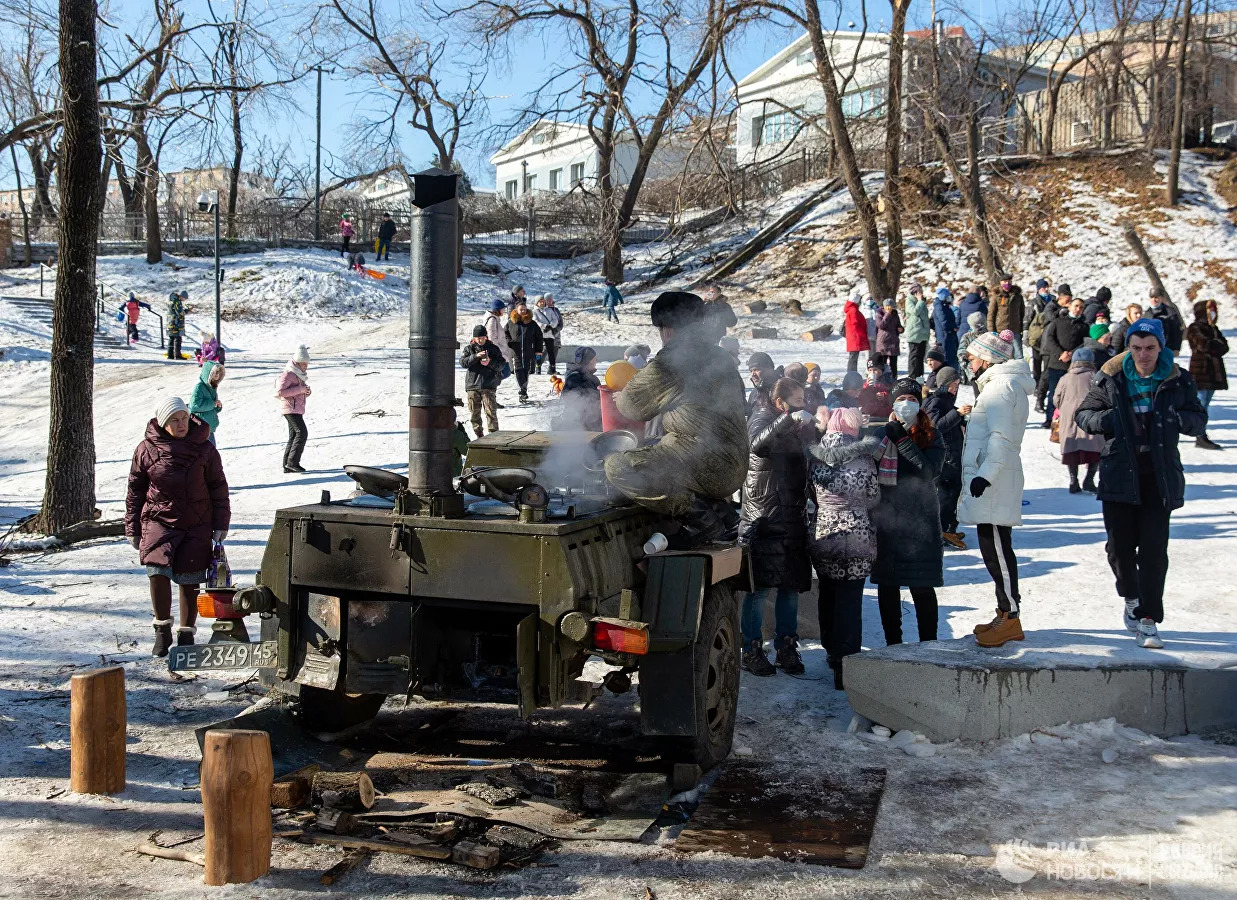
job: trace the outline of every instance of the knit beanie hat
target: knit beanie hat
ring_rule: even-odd
[[[918,381],[908,378],[902,378],[896,381],[889,394],[890,399],[893,400],[901,396],[907,395],[912,396],[918,399],[922,396],[922,387]]]
[[[474,327],[472,334],[473,337],[483,337],[487,335],[487,331],[484,325],[478,325]]]
[[[927,360],[932,360],[944,363],[946,359],[944,352],[940,347],[934,347],[927,352],[926,357]]]
[[[1089,331],[1089,337],[1094,340],[1097,340],[1110,331],[1110,325],[1103,323],[1097,323],[1092,325]]]
[[[811,362],[806,362],[802,364],[809,373],[813,371],[819,371],[820,367],[817,363]]]
[[[827,432],[838,432],[853,437],[859,436],[862,419],[862,412],[856,407],[840,407],[831,411],[827,425]]]
[[[495,299],[491,303],[489,308],[491,312],[501,312],[507,307],[501,300]]]
[[[291,358],[292,363],[307,364],[310,362],[310,357],[308,347],[305,345],[300,345]]]
[[[863,386],[863,376],[859,373],[855,371],[848,371],[845,375],[842,382],[842,390],[846,391],[858,389]]]
[[[580,346],[575,349],[573,360],[578,366],[586,363],[597,356],[596,352],[593,348],[586,346]]]
[[[1142,334],[1149,334],[1157,339],[1163,349],[1165,345],[1165,336],[1161,320],[1156,318],[1141,318],[1130,324],[1125,335],[1125,341],[1127,348],[1131,337]]]
[[[1094,365],[1096,362],[1094,351],[1089,348],[1082,347],[1073,351],[1071,358],[1071,363],[1088,363]]]
[[[909,293],[913,295],[918,295],[922,296],[923,292],[923,287],[920,282],[916,281],[910,286]]]
[[[981,311],[977,311],[970,314],[967,318],[968,325],[974,330],[979,330],[986,326],[986,315]]]
[[[938,391],[948,387],[950,385],[959,380],[960,376],[955,368],[947,366],[941,368],[936,375],[936,387]]]
[[[190,413],[188,407],[182,398],[178,397],[167,397],[160,405],[157,409],[155,415],[156,422],[160,427],[164,427],[173,414],[180,412]]]
[[[1037,290],[1050,287],[1048,280],[1044,278],[1040,278],[1036,283],[1036,288]]]
[[[747,362],[748,370],[757,368],[762,369],[774,369],[771,357],[766,352],[755,352],[749,358]]]
[[[1013,345],[1014,337],[1013,332],[1007,329],[998,334],[994,332],[990,332],[979,337],[969,345],[966,352],[970,355],[994,363],[1003,363],[1013,358],[1014,349]]]

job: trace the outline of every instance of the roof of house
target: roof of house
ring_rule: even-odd
[[[787,61],[810,47],[810,36],[805,33],[737,83],[738,88],[760,81],[776,70]],[[888,33],[853,31],[839,31],[831,34],[830,39],[855,40],[861,39],[880,42],[888,40]]]
[[[547,119],[539,119],[502,147],[490,157],[490,163],[495,165],[536,153],[543,153],[567,145],[591,140],[588,128],[584,125]],[[531,145],[531,139],[536,133],[549,131],[550,140],[547,144]]]

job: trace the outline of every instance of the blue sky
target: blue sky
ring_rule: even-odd
[[[323,183],[331,181],[330,169],[348,169],[350,125],[357,120],[372,119],[376,110],[371,86],[338,73],[323,76]],[[511,65],[491,69],[486,85],[489,124],[496,125],[509,121],[526,101],[527,95],[543,83],[555,64],[556,49],[534,42],[520,46]],[[301,161],[312,161],[314,153],[315,80],[311,75],[289,89],[291,106],[248,116],[246,139],[252,149],[263,136],[276,143],[289,142],[291,155]],[[749,28],[728,52],[731,68],[740,79],[795,38],[798,32],[782,27],[763,25]],[[483,128],[466,135],[459,156],[477,187],[492,186],[494,177],[488,158],[495,148],[493,129]],[[114,0],[111,9],[139,34],[143,23],[148,20],[149,0]],[[399,137],[409,159],[416,164],[428,161],[433,149],[423,134],[405,127]],[[164,170],[199,164],[200,147],[191,145],[184,151],[165,151]],[[873,2],[869,28],[877,29],[890,10],[885,3]],[[0,181],[7,187],[13,186],[12,165],[7,153],[0,160]],[[926,2],[913,11],[911,28],[922,24],[929,14]],[[842,28],[849,23],[844,16]]]

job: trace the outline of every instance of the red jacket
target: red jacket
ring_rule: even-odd
[[[846,342],[846,348],[848,352],[865,351],[870,349],[868,333],[868,320],[863,314],[858,305],[847,300],[845,306],[845,318],[844,323]]]
[[[212,531],[228,530],[230,520],[229,490],[218,451],[208,440],[210,428],[198,418],[192,418],[186,438],[174,439],[152,419],[148,423],[144,440],[135,448],[129,476],[126,503],[125,530],[128,537],[140,536],[139,552],[141,564],[170,567],[177,574],[206,570],[210,562],[212,550]]]
[[[140,313],[140,303],[135,300],[127,300],[124,305],[129,324],[138,324]]]

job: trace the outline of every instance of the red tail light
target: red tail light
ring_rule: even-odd
[[[593,633],[594,646],[598,649],[641,655],[647,654],[649,647],[649,636],[647,627],[624,626],[604,621],[595,621]]]

